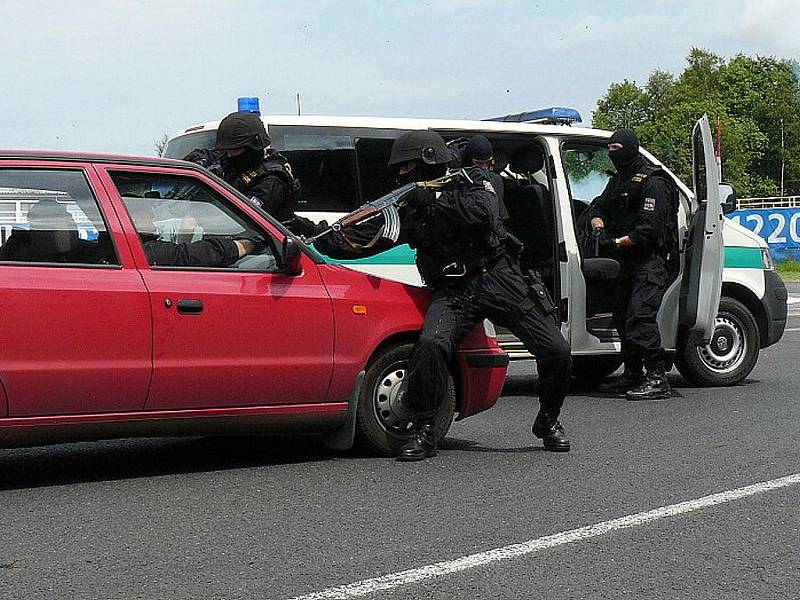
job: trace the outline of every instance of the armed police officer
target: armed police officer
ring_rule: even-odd
[[[288,221],[295,218],[294,211],[300,196],[300,184],[293,175],[287,159],[269,146],[270,139],[262,121],[256,114],[244,111],[228,114],[221,122],[217,130],[215,149],[195,149],[183,159],[202,165],[218,175],[279,221]]]
[[[620,129],[611,136],[608,146],[609,157],[618,172],[609,181],[601,196],[592,204],[589,215],[591,225],[599,234],[604,246],[615,249],[621,265],[613,314],[615,325],[621,338],[624,363],[624,373],[601,388],[610,391],[625,391],[627,400],[645,400],[671,397],[671,389],[665,373],[665,359],[658,326],[657,315],[664,293],[676,274],[677,249],[677,197],[673,182],[663,170],[649,164],[639,152],[639,140],[631,129]]]
[[[415,461],[436,455],[438,443],[435,416],[445,397],[449,365],[457,343],[484,317],[507,327],[518,336],[537,359],[540,379],[540,409],[532,428],[533,434],[542,439],[546,450],[569,451],[570,444],[558,419],[571,377],[571,350],[557,327],[552,305],[531,294],[518,266],[507,254],[504,245],[505,232],[499,220],[498,203],[491,183],[482,169],[468,169],[439,191],[419,187],[411,192],[405,205],[400,208],[400,232],[396,240],[379,239],[387,219],[373,219],[319,238],[316,244],[321,251],[337,258],[351,258],[380,252],[396,244],[406,242],[417,251],[417,266],[426,285],[432,289],[432,301],[426,312],[422,331],[410,357],[404,401],[413,415],[414,432],[411,438],[399,451],[398,461]],[[428,130],[404,133],[393,144],[388,165],[398,168],[398,184],[428,181],[444,175],[451,155],[443,140],[437,133]]]

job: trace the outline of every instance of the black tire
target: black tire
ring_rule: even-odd
[[[720,301],[716,328],[710,343],[705,345],[698,345],[696,336],[681,335],[675,358],[675,365],[680,373],[688,380],[698,386],[710,387],[735,385],[745,379],[753,369],[758,359],[760,348],[759,330],[755,318],[745,305],[733,298],[723,296]]]
[[[356,446],[370,453],[385,456],[394,456],[398,450],[410,437],[410,426],[409,415],[405,414],[400,405],[394,403],[401,383],[405,375],[407,366],[413,347],[413,343],[404,343],[384,348],[368,363],[359,399],[356,415]],[[453,420],[456,404],[455,385],[451,374],[448,374],[448,384],[446,396],[435,419],[438,440],[443,440]]]
[[[615,372],[623,363],[621,354],[610,354],[608,355],[582,356],[573,356],[573,376],[578,382],[585,383],[595,383],[601,380],[605,377]]]

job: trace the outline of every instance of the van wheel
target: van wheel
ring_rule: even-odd
[[[406,375],[408,362],[413,348],[413,343],[404,343],[388,347],[372,358],[367,367],[358,402],[356,422],[356,444],[361,448],[371,453],[386,456],[394,456],[402,445],[410,438],[412,429],[411,414],[406,411],[400,400],[401,387]],[[451,374],[448,374],[447,393],[435,419],[435,423],[438,440],[443,440],[454,418],[456,403],[455,385]]]
[[[747,307],[737,300],[723,296],[720,301],[719,311],[716,320],[716,327],[709,344],[697,344],[696,335],[682,336],[683,342],[678,347],[675,358],[675,364],[679,372],[689,381],[700,386],[731,386],[740,382],[750,374],[758,359],[760,348],[759,334],[756,320]]]
[[[594,383],[615,372],[622,364],[622,356],[618,354],[611,354],[609,355],[583,356],[573,356],[573,376],[578,382],[585,383]]]

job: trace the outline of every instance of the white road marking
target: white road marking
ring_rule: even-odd
[[[798,297],[788,296],[787,301],[787,305],[797,304],[800,303],[800,297]]]
[[[800,331],[800,328],[788,328],[784,329],[784,332],[795,332]]]
[[[355,598],[467,570],[495,562],[513,559],[543,550],[600,536],[614,531],[634,527],[662,519],[730,502],[758,494],[800,484],[800,473],[710,495],[692,500],[670,505],[575,529],[450,560],[357,582],[295,597],[291,600],[318,600]]]

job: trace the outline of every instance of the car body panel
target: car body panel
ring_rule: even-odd
[[[18,317],[4,320],[5,339],[16,341],[0,362],[0,447],[129,436],[223,433],[328,432],[344,425],[355,383],[374,352],[393,339],[417,337],[430,299],[429,291],[324,263],[307,249],[301,257],[301,274],[202,269],[150,268],[137,233],[108,173],[115,170],[144,170],[194,176],[213,187],[263,228],[279,248],[286,232],[233,191],[196,166],[176,161],[99,155],[0,151],[0,166],[84,169],[97,199],[121,263],[117,266],[38,263],[3,263],[0,267],[0,292],[8,313]],[[480,323],[460,347],[455,367],[463,416],[487,409],[497,401],[505,378],[507,355],[487,338]],[[203,299],[201,315],[177,315],[175,307],[179,298]]]

